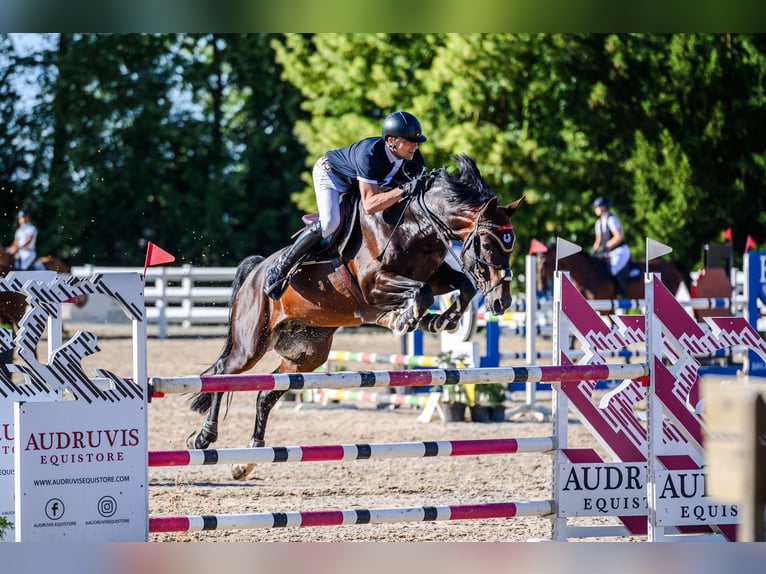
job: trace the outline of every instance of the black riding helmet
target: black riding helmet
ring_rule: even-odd
[[[405,111],[397,111],[387,116],[384,121],[382,127],[382,135],[384,140],[389,136],[401,138],[413,142],[421,143],[428,140],[422,133],[421,124],[415,116]]]
[[[594,200],[593,205],[594,208],[603,206],[607,208],[607,209],[611,207],[611,205],[610,201],[606,198],[602,196],[599,196]]]

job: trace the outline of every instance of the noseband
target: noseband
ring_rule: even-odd
[[[504,253],[510,254],[514,248],[515,238],[512,224],[498,225],[488,221],[484,221],[479,217],[471,233],[465,243],[462,256],[464,258],[472,248],[475,254],[475,264],[470,269],[476,281],[474,284],[486,284],[477,266],[482,265],[488,269],[492,268],[500,271],[500,278],[488,287],[482,290],[486,295],[504,283],[512,280],[513,274],[509,264],[503,265],[495,264],[481,257],[481,250],[480,246],[482,236],[486,236],[495,242]],[[465,273],[467,265],[463,259],[462,266]]]

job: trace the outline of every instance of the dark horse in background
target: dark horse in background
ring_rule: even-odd
[[[488,310],[501,315],[511,304],[509,255],[516,241],[510,217],[523,202],[523,198],[502,207],[469,156],[454,156],[459,170],[453,175],[443,168],[428,173],[424,192],[372,215],[365,214],[357,200],[338,233],[338,241],[314,261],[305,261],[291,277],[289,287],[278,302],[263,293],[267,270],[277,261],[280,251],[266,258],[251,255],[239,265],[233,284],[227,341],[221,355],[205,374],[232,374],[250,370],[271,348],[282,357],[277,373],[312,372],[327,360],[337,328],[372,323],[404,333],[419,328],[432,333],[455,329],[478,288],[484,293]],[[190,408],[209,415],[201,430],[187,439],[187,446],[202,450],[217,440],[219,414],[223,393],[197,393]],[[251,447],[263,446],[269,412],[285,391],[261,391],[257,398],[254,430],[249,443]],[[440,314],[428,313],[437,295],[460,291],[449,307]],[[456,269],[447,260],[452,239],[463,243]],[[233,465],[232,477],[243,480],[255,465]]]
[[[573,282],[587,300],[617,300],[617,284],[609,269],[608,261],[581,251],[559,260],[559,270],[568,271]],[[674,296],[682,284],[691,289],[691,278],[688,268],[677,261],[656,259],[649,262],[649,272],[660,274],[662,282]],[[537,291],[542,292],[551,291],[556,263],[556,245],[553,243],[546,246],[548,250],[537,255]],[[644,299],[644,287],[643,274],[646,268],[646,261],[635,261],[631,260],[623,271],[626,275],[624,285],[624,299]]]
[[[0,325],[11,325],[15,331],[18,327],[19,322],[23,316],[26,309],[26,298],[22,293],[8,292],[0,292]],[[71,271],[70,266],[61,259],[53,256],[43,256],[37,260],[30,270],[43,270],[54,271],[60,274],[68,275]],[[13,255],[10,254],[0,245],[0,277],[5,277],[10,271],[15,271]],[[74,303],[80,308],[87,303],[88,295],[80,295]]]

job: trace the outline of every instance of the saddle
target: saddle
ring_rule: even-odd
[[[360,203],[361,199],[358,194],[354,194],[350,197],[346,196],[340,204],[341,223],[337,230],[331,235],[320,242],[318,246],[304,257],[296,268],[301,264],[308,262],[330,262],[345,253],[349,247],[358,245],[362,238],[357,225],[359,217]],[[318,221],[319,215],[315,213],[302,215],[302,221],[307,228]],[[300,229],[290,237],[294,238],[304,231]]]

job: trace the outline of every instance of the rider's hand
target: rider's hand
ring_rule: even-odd
[[[422,192],[425,186],[425,178],[420,178],[411,180],[404,183],[399,187],[402,191],[401,198],[405,199]]]

